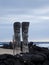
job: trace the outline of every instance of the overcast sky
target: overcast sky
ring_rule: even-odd
[[[21,22],[26,21],[30,22],[29,31],[29,40],[34,41],[49,41],[49,0],[0,0],[0,41],[5,41],[6,40],[7,41],[12,40],[13,32],[13,24],[16,20],[16,22],[20,21]]]

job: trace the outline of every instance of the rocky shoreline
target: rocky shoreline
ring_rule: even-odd
[[[32,44],[31,42],[28,46],[29,48],[29,52],[27,53],[22,53],[14,55],[14,56],[10,54],[0,54],[0,65],[49,65],[49,49],[48,48],[40,47],[37,46]]]

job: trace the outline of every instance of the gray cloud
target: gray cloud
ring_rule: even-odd
[[[38,40],[42,39],[40,40],[47,38],[45,39],[49,39],[49,22],[42,22],[38,23],[34,23],[33,25],[33,22],[30,26],[30,30],[31,29],[29,32],[29,35],[30,39],[35,40],[36,40],[40,39]],[[32,28],[31,26],[32,24]]]
[[[13,8],[36,8],[46,6],[48,5],[49,7],[49,0],[39,0],[41,1],[37,0],[0,0],[0,6],[4,8],[4,7],[9,8],[9,7],[11,8],[15,7]]]
[[[29,33],[29,39],[34,40],[45,40],[49,39],[49,0],[0,0],[0,40],[3,40],[1,39],[6,40],[7,37],[8,41],[10,39],[12,39],[13,31],[13,23],[16,21],[21,21],[19,22],[28,21],[30,22]]]

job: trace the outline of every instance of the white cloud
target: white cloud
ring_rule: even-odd
[[[3,13],[3,15],[0,15],[0,22],[3,23],[11,23],[17,21],[32,21],[30,22],[34,21],[32,22],[38,22],[39,21],[40,23],[40,19],[41,20],[45,21],[43,20],[49,20],[49,11],[49,7],[41,7],[43,8],[39,8],[35,9],[37,8],[33,9],[30,8],[26,9],[27,8],[19,9],[21,8],[13,9],[15,8],[11,9],[2,9],[2,12],[0,14]],[[47,13],[48,15],[46,15]],[[11,14],[11,12],[12,12],[12,13]]]
[[[47,32],[48,31],[48,27],[46,28],[46,25],[42,28],[41,23],[44,23],[48,21],[49,22],[49,7],[46,6],[46,7],[41,7],[41,8],[39,7],[39,8],[27,8],[27,9],[26,8],[23,9],[23,8],[21,9],[20,8],[19,9],[17,8],[15,9],[13,8],[13,9],[7,9],[6,7],[5,9],[0,9],[0,24],[13,24],[14,22],[23,22],[24,21],[24,22],[27,21],[31,23],[31,25],[30,25],[30,30],[33,30],[32,32],[30,32],[30,34],[33,34],[30,36],[29,40],[33,40],[33,41],[41,41],[42,40],[42,41],[48,41],[48,38],[47,39],[48,35],[47,35],[47,37],[45,36],[45,34],[44,35],[42,35],[43,38],[43,40],[41,38],[39,39],[39,36],[41,33],[36,36],[34,32],[34,29],[36,30],[37,33],[39,32],[39,29],[41,28],[43,32],[44,33],[46,31]],[[43,28],[45,29],[47,29],[47,30],[43,31]],[[35,27],[35,28],[32,27],[36,26],[37,25],[38,27]],[[0,29],[4,27],[4,26],[0,28]],[[6,38],[3,39],[4,40],[4,39],[7,40]],[[37,30],[37,28],[40,28]],[[40,23],[40,25],[38,23]],[[36,37],[38,37],[38,39]],[[46,39],[44,37],[46,37]],[[32,25],[32,24],[34,24]],[[33,25],[35,25],[33,26]],[[36,23],[37,23],[37,24]],[[48,23],[49,24],[49,23]],[[37,25],[38,24],[38,25]],[[40,27],[41,26],[41,27]],[[9,27],[10,28],[10,27]],[[7,28],[6,28],[7,29]],[[32,29],[33,28],[33,29]],[[33,35],[34,34],[34,35]],[[32,37],[31,37],[32,36]],[[41,37],[41,36],[40,37]],[[44,37],[43,37],[44,36]],[[8,40],[9,40],[9,39]]]
[[[44,20],[49,20],[49,16],[38,16],[26,15],[8,15],[10,16],[0,17],[0,24],[3,23],[9,23],[7,24],[12,23],[18,21],[16,22],[20,21],[19,22],[27,21],[35,23],[42,22],[46,21]]]

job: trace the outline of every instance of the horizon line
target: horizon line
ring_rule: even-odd
[[[28,40],[28,42],[49,42],[49,40]],[[0,42],[13,42],[13,40],[0,40]],[[21,39],[21,41],[22,41],[22,40]]]

